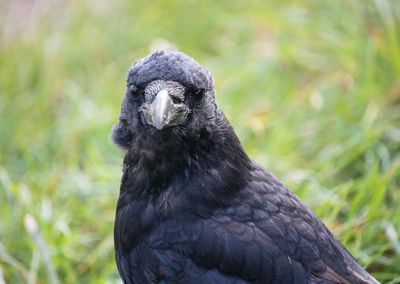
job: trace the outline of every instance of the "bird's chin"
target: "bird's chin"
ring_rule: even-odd
[[[157,135],[166,136],[173,135],[177,126],[164,126],[163,128],[159,129],[154,126],[147,124],[146,127],[149,135]]]
[[[143,115],[141,115],[141,125],[133,131],[136,142],[132,143],[142,148],[150,150],[159,150],[168,151],[175,147],[174,152],[178,148],[185,148],[184,146],[188,130],[186,131],[188,127],[187,123],[183,123],[176,125],[166,125],[162,128],[158,129],[146,121]]]
[[[167,127],[160,129],[158,129],[150,125],[145,125],[142,129],[138,131],[139,135],[136,136],[136,139],[140,146],[149,149],[157,149],[175,147],[179,147],[179,143],[182,143],[182,126],[178,125],[179,126],[173,126]]]

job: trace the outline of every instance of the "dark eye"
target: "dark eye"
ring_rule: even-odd
[[[205,93],[205,89],[197,89],[194,93],[193,97],[196,102],[200,102],[203,98]]]
[[[129,85],[129,90],[132,95],[136,96],[138,94],[137,90],[138,92],[138,88],[134,85],[133,84]]]

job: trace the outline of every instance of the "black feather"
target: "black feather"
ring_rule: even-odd
[[[125,150],[124,169],[117,208],[115,224],[115,240],[116,262],[124,283],[377,283],[354,259],[343,246],[311,211],[273,175],[248,158],[232,128],[215,101],[214,82],[209,71],[185,54],[171,50],[163,50],[137,61],[128,72],[127,89],[118,123],[113,127],[112,136],[115,142]],[[147,86],[156,80],[174,83],[185,95],[180,94],[180,99],[190,111],[186,119],[178,125],[159,130],[148,124],[140,112],[142,105],[154,99]],[[136,98],[132,99],[132,85]]]

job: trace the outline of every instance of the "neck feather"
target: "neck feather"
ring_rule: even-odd
[[[126,153],[124,161],[124,172],[121,183],[121,195],[129,195],[129,199],[152,200],[165,197],[167,191],[169,196],[185,196],[190,199],[189,203],[206,201],[208,204],[215,203],[217,207],[228,196],[232,196],[247,184],[252,163],[244,151],[237,137],[230,126],[229,127],[205,139],[191,143],[184,144],[180,147],[166,151],[147,149],[131,149]]]

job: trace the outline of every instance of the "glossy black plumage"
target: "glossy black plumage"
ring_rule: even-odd
[[[188,56],[177,51],[163,50],[137,61],[130,70],[127,81],[128,88],[123,102],[118,124],[114,126],[112,135],[115,142],[126,150],[115,224],[115,245],[117,265],[124,283],[378,283],[354,259],[343,246],[308,208],[274,176],[250,159],[243,150],[232,128],[215,101],[214,82],[209,72]],[[147,124],[139,110],[141,105],[155,98],[146,86],[157,80],[179,82],[185,90],[185,103],[190,110],[187,120],[179,125],[159,130]],[[129,90],[132,84],[138,91],[133,98]],[[204,89],[204,97],[200,99],[194,95]]]

